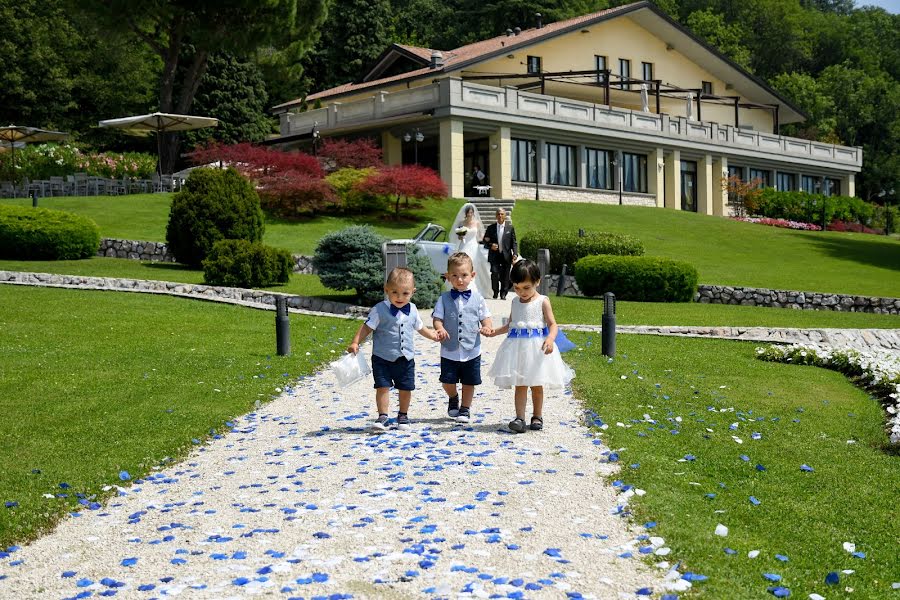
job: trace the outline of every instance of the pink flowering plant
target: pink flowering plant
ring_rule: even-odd
[[[156,169],[156,155],[143,153],[85,152],[72,144],[65,143],[61,144],[48,143],[28,145],[15,151],[15,174],[12,173],[12,152],[7,151],[0,153],[0,179],[11,179],[19,181],[25,178],[32,180],[48,179],[52,176],[67,176],[79,172],[84,172],[91,176],[110,178],[149,178]]]
[[[812,231],[821,231],[821,227],[815,224],[795,221],[777,218],[759,217],[732,217],[734,220],[783,228]]]

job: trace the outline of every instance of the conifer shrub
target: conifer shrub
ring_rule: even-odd
[[[287,283],[293,268],[293,259],[287,250],[245,240],[228,239],[216,242],[203,262],[204,279],[207,284],[212,285],[248,288],[264,287]]]
[[[383,299],[384,270],[381,245],[388,240],[368,226],[354,226],[325,235],[320,239],[313,257],[313,263],[323,284],[332,290],[355,290],[359,302],[372,306]],[[425,308],[432,307],[440,294],[441,287],[440,276],[434,271],[429,259],[412,246],[407,246],[407,266],[413,271],[417,290],[412,300],[418,307]]]
[[[88,258],[97,254],[100,242],[99,228],[91,219],[65,211],[7,205],[0,205],[0,258],[24,260],[67,260]]]
[[[264,222],[259,198],[251,183],[232,168],[223,170],[201,168],[192,171],[182,190],[173,197],[166,234],[167,243],[177,261],[192,266],[199,267],[217,241],[225,239],[242,239],[257,243],[263,238]]]
[[[639,256],[644,254],[643,242],[631,235],[605,232],[586,231],[584,237],[579,237],[577,231],[565,230],[539,229],[526,233],[519,242],[519,249],[522,256],[531,260],[536,260],[538,249],[548,249],[550,253],[550,263],[549,272],[555,274],[561,273],[562,265],[566,263],[570,274],[576,261],[584,256],[599,255]]]
[[[575,263],[575,276],[578,286],[586,296],[599,296],[607,292],[614,293],[617,300],[626,301],[669,302],[692,302],[697,289],[698,277],[697,269],[685,262],[657,257],[596,255],[582,258]]]

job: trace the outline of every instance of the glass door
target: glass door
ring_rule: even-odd
[[[686,211],[697,212],[696,194],[697,182],[697,172],[696,162],[690,161],[681,161],[681,209]]]

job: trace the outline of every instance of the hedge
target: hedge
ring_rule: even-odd
[[[99,228],[93,221],[85,217],[63,211],[7,205],[0,205],[0,258],[24,260],[64,260],[88,258],[97,254],[100,242]]]
[[[645,248],[640,240],[627,234],[587,231],[584,237],[579,237],[576,231],[543,229],[525,234],[519,242],[519,249],[522,256],[531,260],[536,260],[538,248],[547,248],[550,252],[550,273],[561,273],[563,263],[568,265],[569,273],[578,259],[592,255],[642,256]]]
[[[582,258],[575,265],[575,278],[580,289],[586,296],[599,296],[607,292],[615,293],[617,300],[626,301],[671,302],[692,302],[697,289],[698,273],[693,266],[685,262],[656,257],[608,256],[595,255]]]
[[[799,191],[778,191],[773,188],[764,188],[756,198],[745,200],[745,206],[748,213],[759,216],[784,219],[802,222],[819,224],[823,223],[823,210],[825,224],[836,220],[870,225],[875,212],[875,206],[859,198],[843,196],[826,197],[820,194],[811,194]]]
[[[221,240],[214,244],[203,264],[205,282],[210,285],[215,285],[250,288],[261,287],[287,283],[292,272],[293,260],[288,250],[271,247],[258,242],[252,242],[245,240]]]

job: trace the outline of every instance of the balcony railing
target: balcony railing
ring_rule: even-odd
[[[862,148],[836,145],[742,129],[712,122],[689,121],[685,117],[648,113],[559,97],[523,92],[511,87],[497,87],[467,82],[454,78],[447,78],[428,85],[394,92],[379,91],[372,97],[346,103],[334,102],[323,108],[300,113],[281,114],[281,136],[309,133],[315,125],[322,131],[348,129],[368,123],[431,110],[452,115],[476,111],[481,118],[487,113],[494,113],[498,122],[513,116],[535,119],[537,127],[556,121],[555,129],[562,130],[576,126],[596,128],[595,134],[644,139],[649,142],[676,145],[681,141],[710,146],[708,152],[747,151],[817,161],[837,167],[860,169],[862,162]]]

